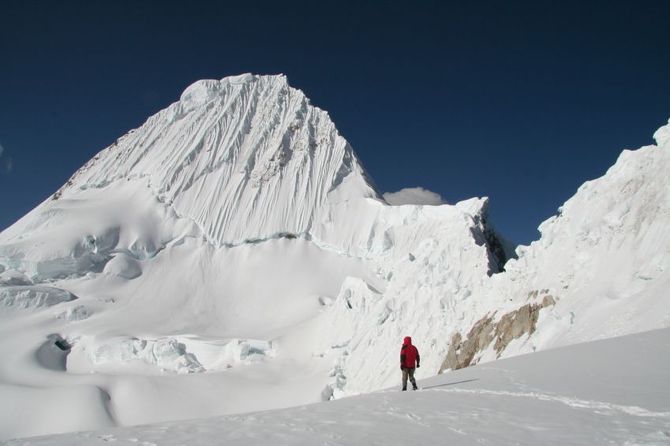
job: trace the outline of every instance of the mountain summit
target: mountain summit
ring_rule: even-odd
[[[245,74],[219,80],[201,80],[188,87],[177,102],[148,119],[144,125],[122,137],[79,170],[56,196],[67,195],[71,189],[101,188],[119,180],[143,179],[159,199],[170,204],[179,215],[193,220],[211,243],[218,246],[271,237],[283,233],[306,233],[321,209],[331,201],[328,195],[338,189],[346,189],[346,197],[377,197],[351,147],[339,133],[326,112],[312,105],[301,91],[290,87],[284,75],[264,76]]]

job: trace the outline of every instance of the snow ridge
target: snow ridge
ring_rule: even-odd
[[[470,342],[480,342],[474,362],[494,359],[500,356],[491,342],[481,343],[483,337],[478,329],[490,322],[497,322],[529,305],[539,306],[547,295],[557,304],[541,310],[536,330],[510,344],[501,355],[506,356],[670,326],[670,306],[664,291],[670,286],[670,237],[667,230],[670,225],[670,159],[670,125],[665,125],[654,134],[659,145],[646,146],[634,151],[624,149],[615,164],[602,177],[584,183],[573,197],[560,207],[558,214],[540,224],[541,238],[530,245],[517,248],[518,259],[511,259],[505,266],[506,272],[493,277],[489,288],[481,292],[490,303],[488,310],[470,313],[470,324],[455,331],[455,339],[471,337]]]

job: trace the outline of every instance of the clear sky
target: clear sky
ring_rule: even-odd
[[[7,227],[60,187],[76,169],[114,140],[178,98],[185,87],[196,80],[251,72],[259,74],[286,73],[291,85],[304,91],[314,104],[328,111],[342,134],[349,140],[382,193],[418,185],[438,193],[449,203],[479,195],[491,197],[491,217],[498,230],[513,241],[527,243],[539,236],[535,228],[555,211],[585,181],[602,175],[622,150],[652,143],[652,133],[670,118],[670,1],[532,1],[528,2],[448,1],[359,2],[331,1],[142,2],[128,1],[1,1],[0,8],[0,229]]]

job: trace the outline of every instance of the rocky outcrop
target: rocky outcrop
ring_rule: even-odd
[[[452,337],[448,354],[439,371],[439,374],[448,369],[455,370],[469,366],[473,359],[476,353],[480,352],[490,344],[494,338],[494,325],[492,316],[488,316],[481,319],[472,327],[465,340],[463,340],[461,334],[457,332]]]
[[[489,268],[488,275],[490,276],[504,271],[505,264],[509,258],[515,257],[514,248],[510,246],[506,250],[506,245],[504,241],[497,233],[488,220],[488,199],[486,198],[479,214],[472,217],[475,225],[471,230],[472,235],[478,245],[482,246],[486,246],[489,259]]]
[[[496,319],[495,314],[486,316],[476,322],[464,340],[459,332],[455,333],[452,337],[448,353],[439,371],[441,373],[449,369],[454,370],[466,367],[475,363],[476,355],[489,347],[491,343],[495,342],[493,346],[498,358],[511,341],[525,335],[529,336],[534,333],[539,315],[540,310],[556,303],[555,299],[544,290],[540,291],[535,290],[528,293],[528,298],[538,299],[540,294],[544,294],[540,302],[529,303]]]

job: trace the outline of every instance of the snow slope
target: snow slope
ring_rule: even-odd
[[[280,410],[204,419],[18,440],[5,442],[6,446],[101,445],[111,442],[118,445],[203,445],[220,444],[233,445],[266,444],[298,445],[311,444],[347,445],[444,444],[461,445],[482,444],[511,445],[515,444],[576,445],[610,444],[663,445],[670,443],[670,389],[667,384],[670,368],[670,328],[628,336],[582,344],[480,365],[420,381],[421,391],[403,393],[394,389],[323,403]]]
[[[670,186],[670,140],[667,136],[670,124],[658,130],[654,136],[658,143],[634,151],[624,150],[614,165],[600,178],[584,183],[573,197],[560,208],[558,214],[540,225],[541,238],[527,247],[517,248],[518,259],[512,259],[505,266],[506,272],[492,277],[487,296],[492,305],[485,313],[471,314],[473,322],[492,315],[494,322],[521,305],[538,303],[548,296],[557,303],[540,312],[533,336],[521,338],[499,355],[482,345],[481,356],[483,360],[670,326],[670,301],[666,291],[670,286]],[[467,333],[471,326],[461,332]]]
[[[422,372],[432,376],[441,370],[561,345],[670,326],[670,304],[663,291],[668,284],[669,146],[667,126],[655,133],[659,145],[625,153],[605,176],[582,187],[557,216],[542,224],[542,239],[525,248],[500,273],[506,250],[488,222],[486,198],[475,198],[452,205],[389,205],[379,196],[353,151],[324,111],[312,106],[301,91],[291,88],[283,76],[244,76],[196,82],[177,101],[94,157],[51,197],[0,235],[0,347],[5,353],[0,368],[0,439],[264,410],[316,402],[376,390],[397,383],[397,350],[404,335],[412,335],[422,353]]]

